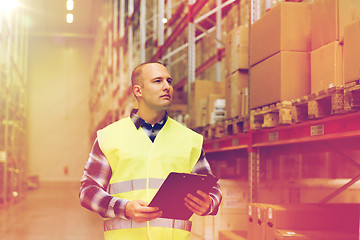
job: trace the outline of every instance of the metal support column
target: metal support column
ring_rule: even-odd
[[[218,40],[217,42],[216,40],[217,52],[216,73],[216,80],[217,82],[221,82],[222,81],[222,77],[221,64],[220,50],[222,47],[221,43],[219,41],[221,41],[222,40],[222,36],[221,23],[222,16],[221,12],[222,10],[220,7],[222,3],[222,0],[216,0],[216,5],[218,10],[216,12],[216,39]]]
[[[129,25],[128,23],[128,34],[127,32],[128,40],[128,60],[128,64],[129,80],[129,82],[131,78],[131,74],[133,67],[134,69],[133,62],[133,24],[131,21]],[[132,16],[134,12],[134,0],[129,0],[128,5],[128,16]],[[130,83],[129,84],[130,86]]]
[[[258,194],[259,176],[260,148],[252,148],[252,134],[253,133],[249,132],[250,135],[248,153],[248,169],[249,191],[249,203],[253,203],[258,201]],[[260,0],[250,0],[250,16],[249,33],[251,30],[251,24],[260,18]],[[248,116],[250,116],[250,101],[248,109],[249,109]],[[251,83],[249,79],[248,87],[251,88]],[[250,33],[249,35],[249,44],[250,42]],[[249,65],[249,75],[250,73],[250,67]],[[249,92],[249,99],[250,97],[250,90]],[[250,52],[248,55],[250,56]],[[249,49],[250,51],[250,46]],[[249,78],[250,80],[250,75]]]
[[[172,0],[167,0],[166,9],[166,19],[169,21],[172,17],[172,9],[173,3],[172,5]],[[168,59],[170,60],[164,60],[167,65],[167,67],[170,73],[172,72],[171,68],[172,66],[171,62],[171,58]],[[166,33],[166,37],[169,37],[171,35],[172,31],[171,27],[168,26],[167,29]],[[171,45],[167,50],[167,54],[169,54],[171,51]]]
[[[251,149],[248,153],[248,165],[249,167],[248,172],[249,176],[248,177],[250,185],[249,188],[249,201],[250,203],[254,203],[258,201],[258,196],[259,176],[259,166],[260,166],[259,162],[260,160],[259,155],[260,151],[259,148],[251,148]]]
[[[195,26],[193,12],[193,5],[195,4],[195,0],[189,0],[188,26],[188,76],[187,80],[188,82],[187,86],[188,92],[188,105],[190,105],[191,87],[191,83],[196,81],[195,80],[196,63],[196,59],[195,50],[196,52],[195,45]]]
[[[158,16],[157,20],[158,24],[158,29],[158,47],[162,47],[162,46],[164,43],[164,22],[163,22],[165,10],[164,11],[165,5],[165,0],[158,0]],[[161,58],[162,60],[162,55]]]
[[[261,9],[260,4],[260,0],[251,0],[250,9],[250,21],[251,25],[253,23],[260,18],[261,13],[260,10]]]
[[[124,47],[123,43],[119,45],[119,76],[121,81],[120,82],[120,96],[121,96],[126,93],[125,92],[127,88],[126,84],[126,81],[124,81]],[[125,34],[125,1],[120,1],[119,21],[119,39],[123,42],[123,41]]]
[[[165,13],[165,0],[158,0],[158,35],[158,46],[162,46],[164,42],[164,23],[163,21]]]
[[[113,36],[112,42],[117,41],[118,39],[118,25],[119,7],[119,0],[113,0],[113,28],[112,32],[113,32],[112,36]],[[111,44],[111,48],[112,62],[112,69],[113,77],[114,79],[116,74],[119,69],[117,69],[117,63],[118,55],[116,48],[113,48]]]
[[[146,33],[146,0],[140,0],[140,59],[141,63],[145,62],[146,57],[145,54]]]
[[[158,31],[159,24],[158,22],[159,0],[151,0],[151,5],[155,7],[152,8],[152,15],[151,17],[147,19],[147,23],[151,23],[152,25],[150,34],[147,34],[146,39],[152,38],[153,46],[151,55],[153,55],[157,53],[158,46],[160,46],[160,44],[158,42],[158,37],[159,29]],[[147,31],[149,26],[147,26],[146,29]],[[157,60],[161,60],[161,56],[160,58]],[[149,4],[149,0],[148,0],[148,4]]]

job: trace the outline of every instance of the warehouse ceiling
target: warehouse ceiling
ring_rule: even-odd
[[[29,10],[29,32],[30,36],[53,36],[76,37],[94,37],[98,21],[98,17],[100,12],[101,4],[105,0],[74,0],[74,8],[72,11],[68,11],[66,7],[66,0],[28,0],[27,7]],[[70,24],[66,22],[66,16],[68,12],[72,12],[74,16],[74,22]]]

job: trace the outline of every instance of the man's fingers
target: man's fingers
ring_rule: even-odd
[[[156,212],[153,212],[149,213],[141,212],[135,213],[133,218],[134,220],[139,222],[148,221],[155,219],[161,216],[162,212],[160,211]]]
[[[125,216],[130,218],[136,221],[140,222],[152,220],[161,216],[162,212],[156,207],[148,207],[146,202],[139,200],[135,200],[137,201],[131,201],[127,203],[125,210]]]
[[[185,206],[190,210],[196,214],[198,215],[202,215],[201,214],[198,209],[194,208],[193,206],[186,202],[185,201]]]
[[[208,197],[208,194],[200,190],[198,190],[197,193],[198,194],[205,199]]]
[[[199,190],[199,191],[196,192],[201,196],[195,197],[194,195],[190,194],[187,195],[185,199],[185,204],[190,210],[198,215],[203,215],[208,212],[209,209],[211,204],[211,199],[209,195]]]

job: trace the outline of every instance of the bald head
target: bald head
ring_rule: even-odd
[[[151,64],[159,64],[165,66],[162,63],[158,62],[146,62],[141,64],[136,67],[135,68],[132,73],[131,78],[131,83],[133,88],[134,85],[138,85],[143,86],[142,75],[142,70],[144,66]]]

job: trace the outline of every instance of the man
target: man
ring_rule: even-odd
[[[101,215],[104,219],[104,231],[105,239],[190,239],[191,221],[178,220],[161,218],[162,213],[158,208],[147,206],[170,171],[205,174],[213,174],[202,150],[203,137],[168,117],[166,110],[171,104],[173,93],[172,79],[165,66],[157,62],[141,64],[134,69],[131,77],[133,93],[138,101],[138,110],[133,110],[130,116],[114,123],[97,132],[97,136],[84,171],[81,182],[80,197],[81,205]],[[193,212],[198,215],[216,214],[222,197],[218,184],[208,194],[198,190],[199,197],[188,194],[183,203]]]

